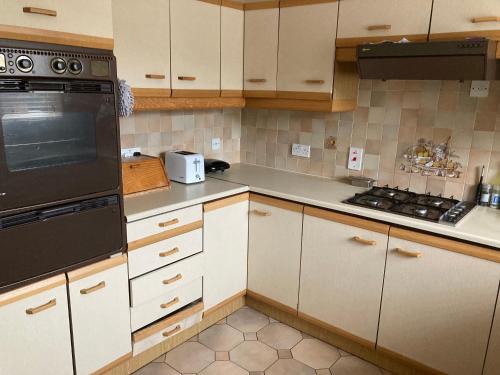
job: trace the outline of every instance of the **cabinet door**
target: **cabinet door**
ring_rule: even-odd
[[[126,256],[120,256],[68,273],[69,285],[75,365],[77,374],[89,374],[105,368],[109,365],[114,365],[128,358],[131,353],[131,337],[128,280]]]
[[[172,96],[182,97],[187,96],[206,96],[211,97],[220,96],[220,5],[215,5],[208,2],[195,0],[171,0],[171,30],[172,62]]]
[[[443,239],[399,229],[392,228],[390,235],[378,340],[378,347],[392,351],[444,373],[470,375],[481,374],[494,312],[500,276],[500,264],[416,242],[439,244],[448,249],[452,248],[454,241]],[[410,238],[414,241],[399,238]]]
[[[278,74],[278,97],[289,98],[330,100],[332,91],[336,32],[337,24],[338,2],[300,6],[281,6],[280,15]]]
[[[487,355],[483,373],[483,375],[496,375],[500,374],[500,305],[497,299],[497,304],[489,342]]]
[[[42,373],[47,371],[55,375],[67,375],[73,373],[69,319],[65,276],[60,275],[20,289],[0,295],[0,328],[2,335],[0,342],[0,375],[29,375]]]
[[[245,96],[252,97],[276,97],[277,65],[279,12],[278,3],[277,1],[275,7],[267,9],[251,9],[245,11],[245,30],[244,53],[244,84]]]
[[[254,293],[278,303],[291,310],[297,311],[298,299],[302,229],[303,205],[257,195],[251,195],[249,227],[248,284],[249,294]]]
[[[344,0],[340,2],[339,9],[338,37],[337,46],[354,46],[364,41],[380,41],[385,39],[398,40],[405,37],[412,41],[425,41],[427,38],[431,16],[432,0],[373,0],[369,1],[361,0]]]
[[[115,45],[114,52],[117,58],[118,75],[120,79],[125,79],[129,85],[135,88],[156,88],[167,89],[164,94],[170,94],[170,21],[169,0],[150,0],[146,2],[131,0],[113,0],[113,24]]]
[[[204,218],[204,242],[205,262],[203,278],[203,296],[205,308],[207,310],[245,290],[247,285],[248,224],[248,193],[206,204]]]
[[[232,3],[225,5],[224,1],[221,10],[221,96],[226,97],[241,97],[243,88],[243,65],[244,13],[240,3],[241,9]]]
[[[500,2],[488,0],[461,0],[459,6],[455,0],[434,0],[432,22],[430,32],[431,39],[437,39],[442,38],[446,39],[472,36],[482,36],[498,40],[500,36]],[[464,35],[457,36],[456,33]]]
[[[304,217],[299,306],[299,314],[303,314],[326,323],[349,334],[363,344],[374,347],[376,340],[386,256],[389,226],[314,208],[306,207]]]

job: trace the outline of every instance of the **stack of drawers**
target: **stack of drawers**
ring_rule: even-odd
[[[131,323],[134,341],[134,355],[135,355],[186,329],[200,321],[203,308],[202,303],[194,303],[202,299],[203,257],[203,216],[201,204],[191,207],[154,216],[133,222],[127,223],[129,262],[129,270],[131,301]]]

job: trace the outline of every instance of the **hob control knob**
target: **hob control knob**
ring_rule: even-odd
[[[54,72],[58,74],[62,74],[66,71],[67,67],[67,65],[65,61],[61,58],[54,58],[51,62],[51,67]]]
[[[32,71],[33,67],[33,61],[28,56],[22,55],[16,58],[16,65],[18,69],[22,72],[27,73]]]
[[[72,59],[68,61],[68,68],[69,72],[76,75],[81,73],[83,69],[82,63],[78,60],[76,59]]]

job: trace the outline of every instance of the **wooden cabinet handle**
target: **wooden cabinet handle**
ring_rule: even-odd
[[[168,308],[178,303],[180,298],[176,297],[175,298],[168,302],[160,305],[161,308],[164,309]]]
[[[326,82],[323,80],[306,80],[305,83],[308,84],[323,84]]]
[[[255,214],[255,215],[264,217],[271,216],[271,213],[270,212],[262,211],[255,209],[250,212],[254,214]]]
[[[105,281],[102,281],[96,285],[92,287],[80,290],[80,293],[83,295],[87,295],[104,288],[106,287],[106,285]]]
[[[362,238],[358,236],[356,236],[351,239],[354,240],[354,241],[365,245],[369,245],[373,246],[377,244],[378,243],[374,240],[367,240]]]
[[[23,12],[26,13],[42,15],[50,16],[55,17],[57,16],[57,11],[46,9],[34,7],[23,7]]]
[[[145,78],[152,79],[164,79],[166,78],[165,75],[157,74],[145,74]]]
[[[396,248],[395,251],[401,255],[408,257],[419,258],[422,256],[422,253],[417,251],[417,252],[408,251],[401,248]]]
[[[163,284],[168,285],[173,283],[182,279],[182,274],[178,273],[180,274],[178,274],[172,278],[168,279],[163,281]]]
[[[381,30],[391,30],[392,26],[387,24],[383,24],[381,25],[371,25],[366,28],[370,31]]]
[[[131,169],[136,169],[141,167],[141,165],[139,164],[130,164],[129,167]]]
[[[37,307],[31,308],[26,309],[26,314],[31,315],[32,315],[36,314],[53,307],[56,306],[56,299],[52,299],[47,303],[43,305]]]
[[[164,222],[159,223],[158,226],[162,228],[177,224],[179,223],[179,219],[178,218],[174,218],[174,219]]]
[[[256,78],[252,79],[248,79],[247,81],[251,83],[263,83],[267,82],[267,79],[259,78]]]
[[[179,252],[180,251],[178,247],[176,247],[172,249],[164,252],[159,253],[159,256],[162,257],[167,257],[175,254]]]
[[[175,328],[169,331],[163,332],[163,334],[161,334],[165,337],[168,337],[173,335],[181,330],[181,326],[179,325],[178,324]]]
[[[472,19],[472,23],[481,23],[496,22],[500,22],[500,17],[496,16],[489,16],[487,17],[477,17]]]
[[[178,80],[187,81],[195,81],[196,79],[196,77],[190,76],[178,76]]]

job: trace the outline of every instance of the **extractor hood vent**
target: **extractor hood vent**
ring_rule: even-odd
[[[478,40],[402,43],[385,42],[378,44],[367,44],[359,46],[357,51],[359,75],[362,79],[403,80],[493,80],[496,76],[496,43],[485,39]]]

